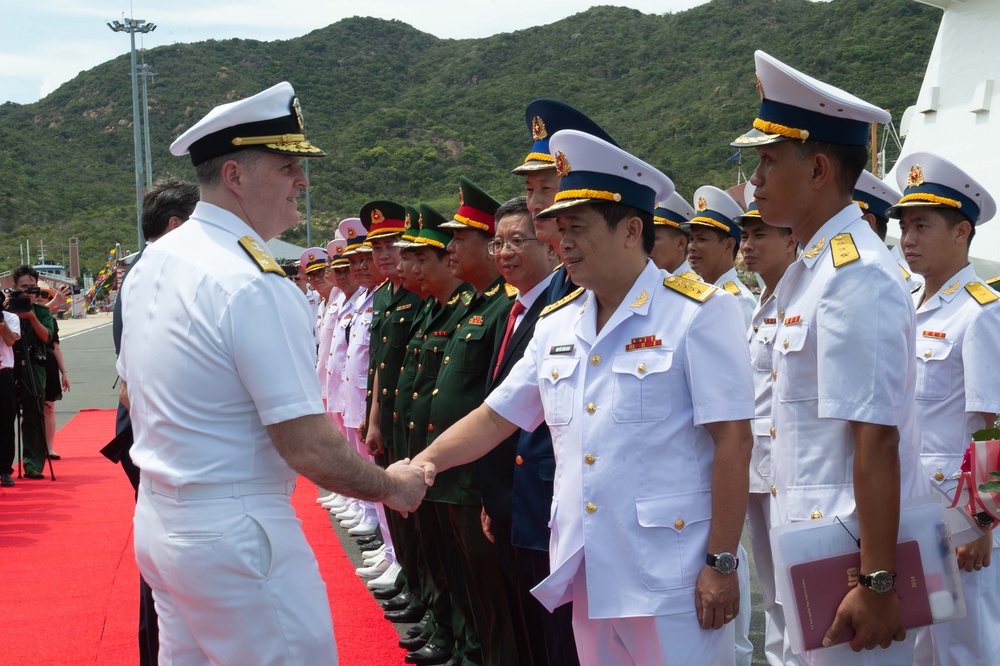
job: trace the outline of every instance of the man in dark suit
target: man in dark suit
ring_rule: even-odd
[[[143,236],[151,243],[179,226],[190,217],[199,199],[199,191],[197,185],[174,178],[159,179],[144,195],[142,219],[141,223]],[[101,452],[113,462],[119,462],[137,494],[140,481],[139,470],[128,455],[134,440],[128,410],[119,402],[116,423],[116,438]],[[141,665],[157,664],[158,646],[157,618],[150,588],[140,576],[139,652]],[[123,323],[121,298],[115,301],[113,312],[113,334],[116,356],[120,351]],[[141,259],[141,252],[131,263],[129,270]],[[127,271],[119,288],[119,295],[126,276]]]
[[[531,338],[538,315],[547,302],[546,291],[551,283],[558,256],[552,246],[538,240],[525,196],[504,203],[496,213],[496,235],[487,248],[516,298],[493,353],[487,385],[487,393],[500,383],[523,354]],[[533,576],[518,576],[515,552],[511,539],[513,517],[512,512],[515,463],[523,465],[523,459],[516,454],[520,432],[506,440],[479,460],[479,471],[483,505],[483,531],[494,544],[501,565],[502,581],[511,602],[511,617],[523,663],[546,664],[544,616],[548,614],[530,593]],[[551,490],[546,497],[518,498],[519,503],[526,501],[539,505],[551,503]],[[530,663],[524,655],[530,655]]]

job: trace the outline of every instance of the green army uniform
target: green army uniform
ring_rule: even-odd
[[[43,474],[48,451],[43,419],[43,404],[46,382],[44,361],[36,358],[37,354],[46,354],[46,344],[42,342],[27,319],[21,318],[21,339],[14,345],[18,400],[21,407],[22,456],[25,474],[29,476]],[[48,331],[50,340],[54,332],[54,320],[47,307],[33,303],[32,308],[41,325]]]
[[[520,663],[506,592],[501,581],[500,563],[495,548],[483,534],[481,520],[482,503],[478,479],[479,465],[477,461],[439,473],[425,496],[425,502],[435,506],[439,520],[455,545],[450,549],[452,577],[463,580],[468,590],[468,597],[457,601],[467,629],[473,627],[473,635],[479,646],[483,665],[492,666]],[[513,301],[503,276],[499,276],[474,297],[446,341],[432,397],[427,432],[428,444],[449,427],[481,405],[485,397],[491,362],[497,339],[502,336]],[[463,177],[459,192],[460,206],[453,220],[442,227],[475,229],[491,239],[495,234],[495,214],[501,204]],[[467,643],[465,657],[473,659],[472,644]],[[493,257],[485,256],[482,260],[492,262]]]

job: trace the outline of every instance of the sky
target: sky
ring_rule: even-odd
[[[648,13],[678,12],[705,3],[709,0],[562,0],[545,2],[538,0],[368,0],[364,2],[335,0],[95,0],[0,0],[0,102],[34,103],[80,73],[130,51],[129,33],[113,33],[106,23],[130,17],[156,24],[156,29],[144,35],[136,34],[136,48],[151,49],[162,45],[237,38],[270,41],[297,37],[351,16],[360,15],[399,20],[442,38],[482,37],[551,23],[603,3],[626,6]]]

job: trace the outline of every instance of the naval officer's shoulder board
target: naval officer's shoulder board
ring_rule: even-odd
[[[996,292],[986,287],[983,283],[976,281],[971,281],[964,286],[966,290],[982,307],[1000,298]]]
[[[561,299],[543,308],[539,314],[539,317],[543,317],[563,307],[576,299],[584,293],[585,289],[580,287]]]
[[[834,267],[839,268],[858,260],[861,257],[850,233],[841,233],[833,237],[830,243]]]
[[[282,277],[286,277],[286,274],[274,258],[264,246],[251,236],[244,236],[239,239],[239,245],[251,258],[263,273],[274,273]]]
[[[986,284],[996,291],[1000,291],[1000,276],[999,276],[986,280]]]
[[[664,279],[663,285],[668,288],[678,292],[700,303],[704,303],[709,298],[719,289],[715,286],[681,276],[670,275]]]

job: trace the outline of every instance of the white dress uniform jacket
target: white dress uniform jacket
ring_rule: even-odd
[[[367,380],[369,367],[369,352],[370,328],[373,311],[373,301],[375,289],[364,289],[356,296],[354,310],[355,314],[351,322],[347,342],[346,359],[343,365],[344,417],[344,425],[348,428],[358,429],[366,417]]]
[[[758,302],[758,298],[753,293],[739,278],[735,266],[725,273],[715,282],[715,286],[719,287],[730,293],[736,297],[742,310],[744,321],[744,331],[750,327]]]
[[[753,399],[747,347],[742,336],[739,306],[728,294],[702,283],[688,283],[708,295],[703,303],[665,285],[665,279],[678,286],[682,281],[649,262],[603,330],[596,332],[596,302],[588,291],[540,320],[525,355],[485,403],[524,430],[532,430],[545,420],[552,433],[556,467],[551,515],[550,576],[532,591],[549,610],[573,599],[572,582],[581,561],[585,561],[590,618],[613,618],[694,613],[694,585],[704,565],[711,517],[711,469],[716,447],[704,423],[752,418]]]
[[[344,293],[338,288],[334,287],[329,296],[326,307],[321,318],[318,333],[318,349],[316,367],[321,389],[321,395],[325,402],[327,398],[327,361],[333,339],[334,329],[337,322],[337,314],[344,300]]]
[[[327,411],[338,416],[336,420],[338,427],[343,428],[342,418],[345,408],[345,394],[343,380],[343,371],[346,360],[348,341],[348,330],[356,313],[357,299],[362,290],[357,290],[351,297],[344,300],[335,318],[336,323],[332,326],[333,334],[329,353],[326,360],[327,406]]]
[[[771,466],[772,430],[771,407],[773,380],[772,376],[774,340],[777,323],[776,289],[765,300],[761,301],[754,313],[747,333],[755,392],[755,415],[753,423],[754,446],[750,466],[750,493],[771,493]]]

